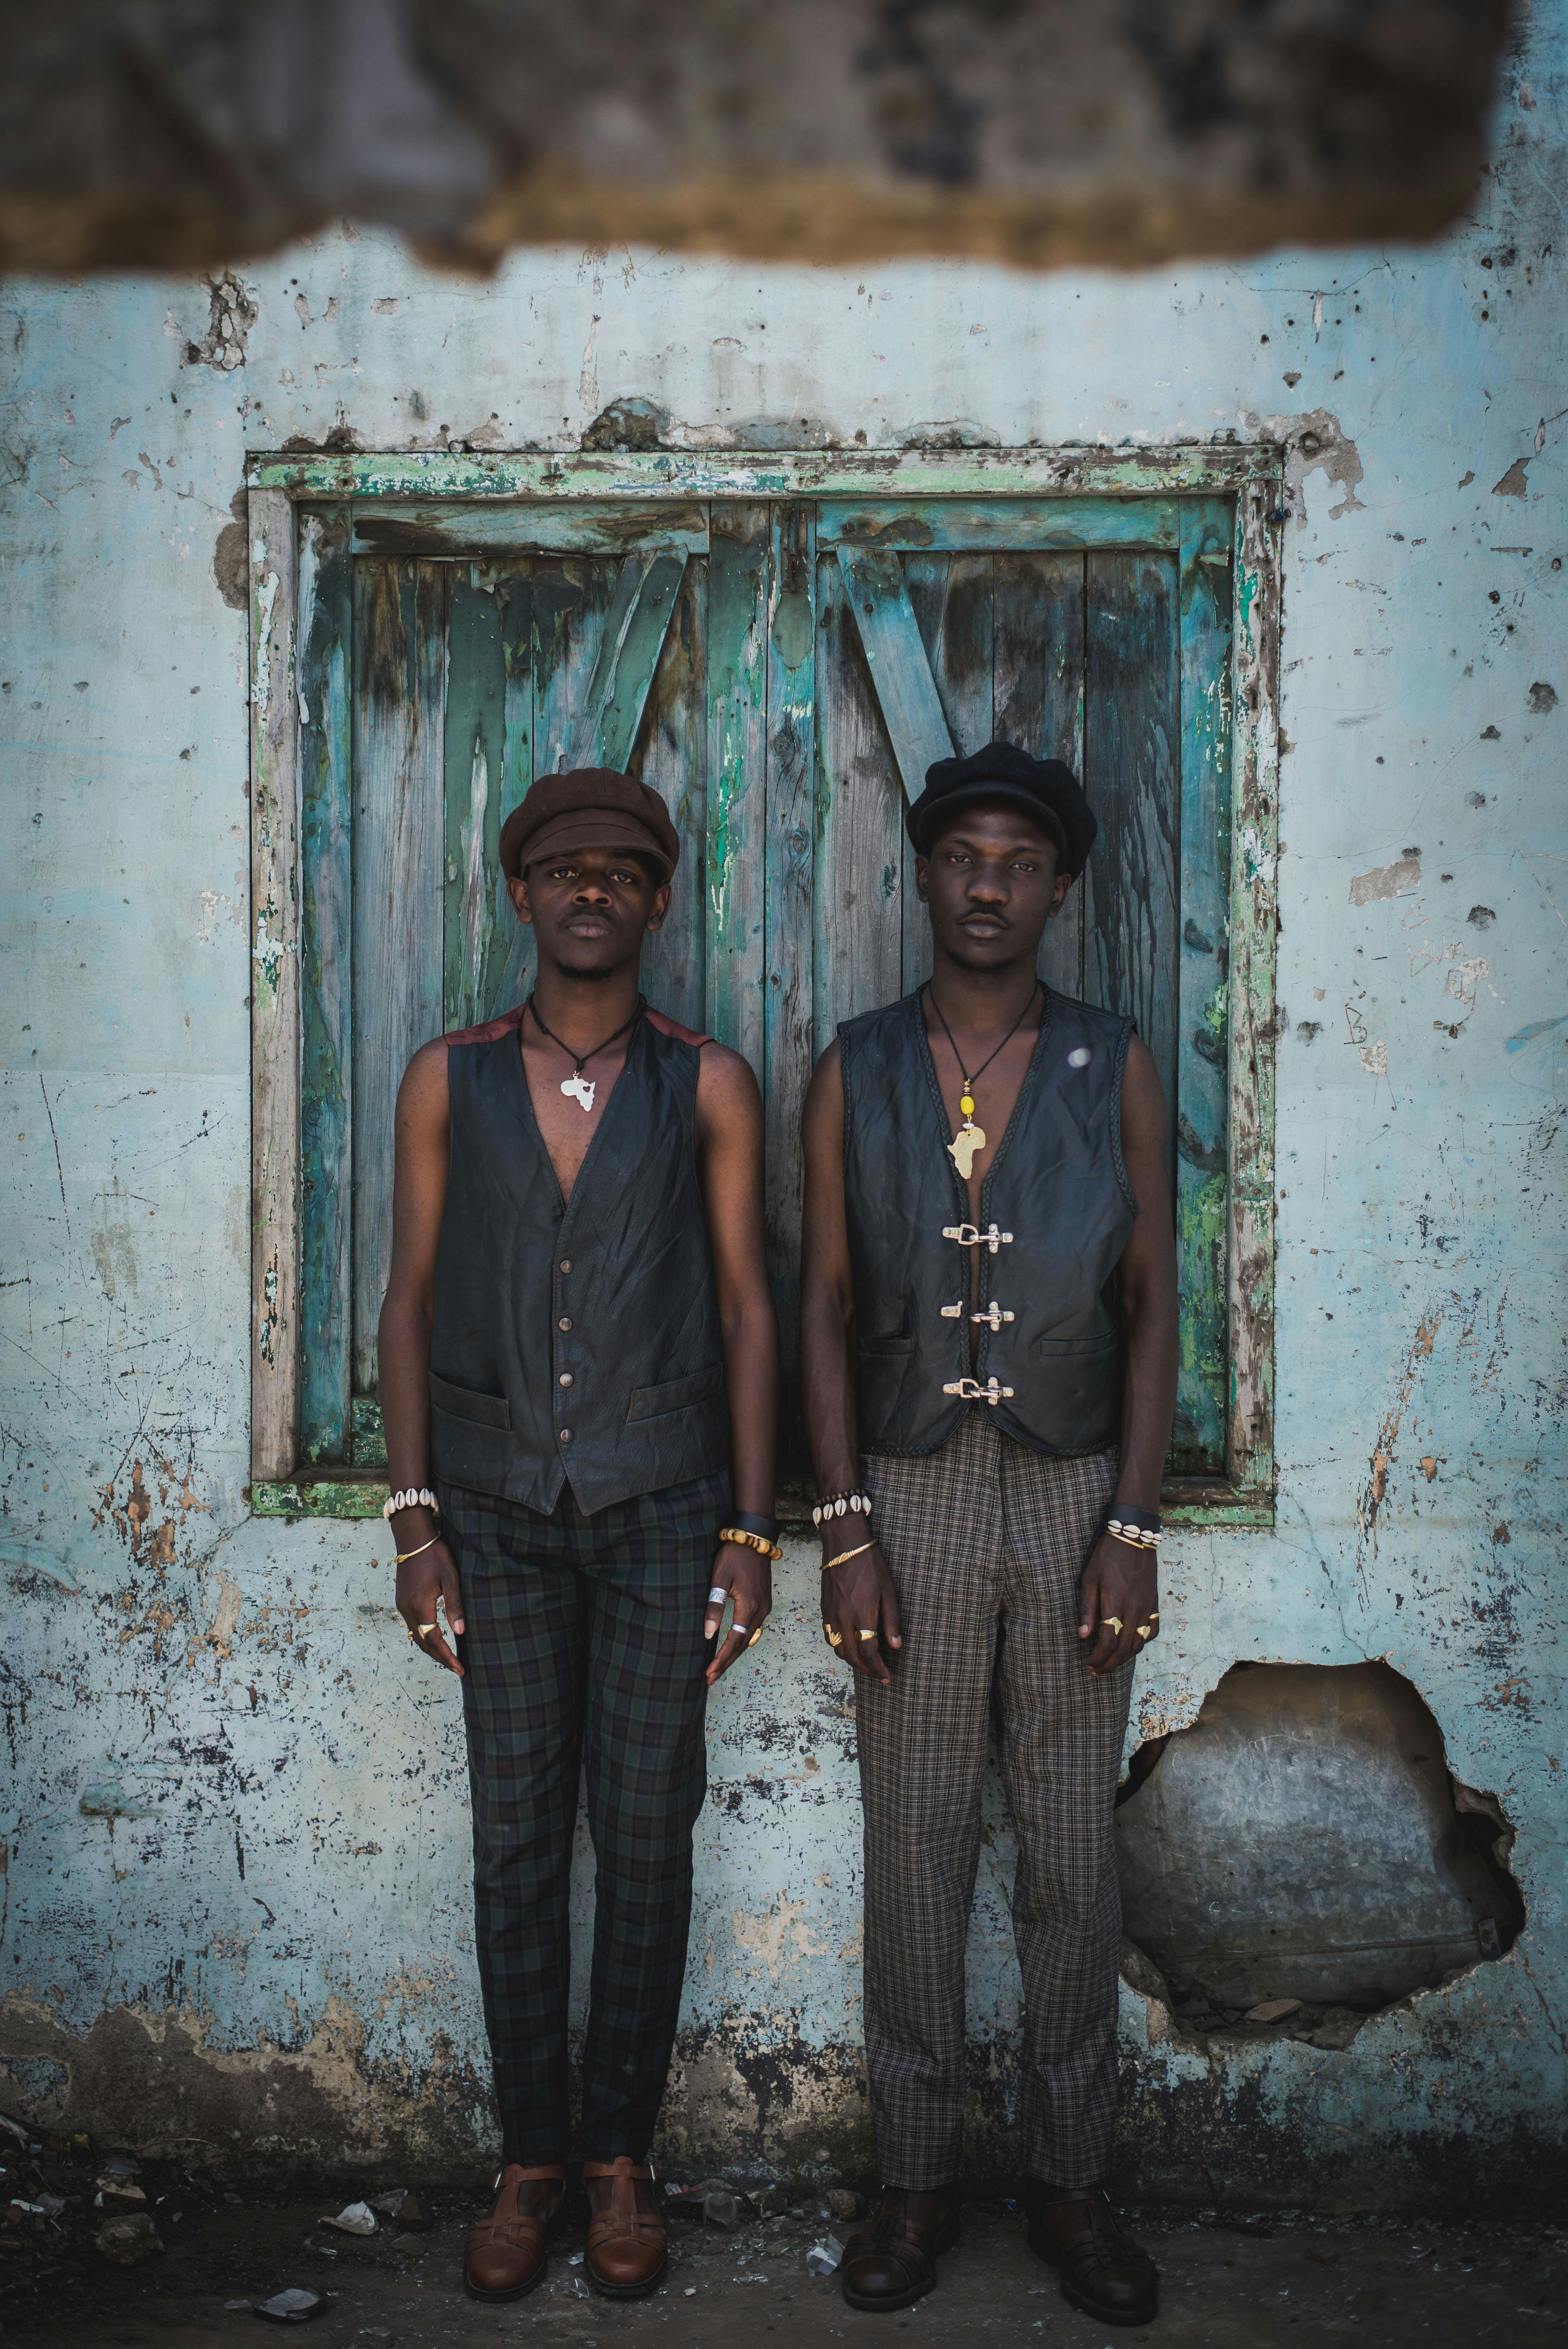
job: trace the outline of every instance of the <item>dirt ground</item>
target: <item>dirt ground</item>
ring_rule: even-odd
[[[384,2222],[372,2239],[335,2236],[318,2221],[347,2199],[341,2184],[302,2199],[297,2190],[241,2195],[211,2181],[144,2173],[148,2204],[165,2250],[127,2269],[108,2264],[94,2245],[104,2213],[93,2206],[91,2176],[53,2217],[35,2213],[0,2241],[0,2335],[8,2349],[68,2343],[77,2349],[231,2349],[274,2335],[248,2305],[292,2286],[327,2295],[326,2312],[294,2330],[315,2349],[462,2349],[511,2342],[524,2349],[632,2349],[660,2336],[732,2349],[775,2335],[779,2348],[913,2334],[934,2349],[1036,2342],[1049,2349],[1097,2349],[1119,2340],[1156,2340],[1172,2349],[1243,2349],[1289,2339],[1293,2349],[1332,2344],[1421,2345],[1568,2344],[1568,2230],[1210,2214],[1129,2211],[1129,2221],[1161,2265],[1163,2307],[1153,2325],[1119,2333],[1070,2309],[1053,2274],[1030,2255],[1017,2215],[1000,2203],[975,2209],[934,2292],[913,2310],[882,2319],[847,2311],[833,2278],[810,2274],[805,2261],[814,2243],[852,2230],[814,2195],[726,2231],[700,2219],[673,2224],[671,2270],[656,2295],[640,2304],[610,2304],[589,2294],[579,2261],[585,2220],[579,2209],[552,2254],[546,2283],[525,2300],[501,2308],[474,2304],[462,2292],[459,2258],[473,2198],[449,2187],[428,2196],[433,2225],[419,2232]]]

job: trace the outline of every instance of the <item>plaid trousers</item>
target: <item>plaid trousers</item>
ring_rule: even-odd
[[[731,1478],[726,1472],[583,1515],[568,1487],[550,1516],[474,1491],[441,1488],[442,1527],[459,1568],[466,1629],[459,1648],[472,1803],[477,1952],[506,2160],[530,2166],[563,2160],[569,2136],[567,2023],[571,1959],[568,1896],[581,1765],[585,1771],[589,1823],[596,1857],[594,1938],[583,2087],[583,2149],[588,2159],[645,2158],[665,2086],[684,1979],[692,1891],[692,1831],[706,1794],[704,1614]]]
[[[1114,2111],[1120,1902],[1112,1844],[1114,1798],[1130,1699],[1133,1665],[1098,1681],[1087,1671],[1077,1633],[1078,1578],[1115,1487],[1115,1451],[1061,1460],[1035,1454],[997,1432],[980,1405],[937,1451],[919,1458],[866,1457],[862,1468],[877,1535],[898,1592],[904,1640],[890,1688],[856,1677],[865,1858],[865,2042],[880,2165],[886,2184],[920,2191],[952,2183],[960,2175],[965,2096],[965,1955],[979,1852],[981,1781],[994,1703],[1000,1767],[1019,1848],[1012,1912],[1026,2004],[1019,2121],[1026,2173],[1064,2187],[1097,2183],[1108,2167]]]

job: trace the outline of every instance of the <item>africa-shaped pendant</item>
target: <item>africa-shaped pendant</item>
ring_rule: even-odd
[[[974,1121],[972,1114],[965,1112],[965,1123],[952,1142],[947,1145],[948,1151],[962,1179],[966,1183],[970,1180],[975,1158],[986,1145],[986,1133]]]

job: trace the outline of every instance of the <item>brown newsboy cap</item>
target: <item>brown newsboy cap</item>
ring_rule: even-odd
[[[601,768],[549,774],[536,781],[502,827],[500,841],[500,864],[507,878],[518,876],[526,865],[565,852],[593,848],[631,851],[655,861],[663,881],[671,878],[679,857],[679,842],[665,803],[658,792],[623,772]]]

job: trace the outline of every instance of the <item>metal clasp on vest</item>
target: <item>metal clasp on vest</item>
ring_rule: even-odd
[[[988,1326],[995,1334],[1004,1323],[1011,1323],[1016,1319],[1013,1311],[1001,1308],[994,1301],[985,1309],[972,1312],[969,1318],[974,1322]],[[939,1308],[941,1318],[962,1319],[965,1309],[964,1303],[960,1301]]]
[[[984,1401],[994,1406],[1001,1400],[1013,1398],[1015,1391],[1009,1386],[999,1385],[994,1373],[986,1384],[982,1384],[972,1377],[944,1384],[943,1392],[946,1395],[958,1396],[967,1401]]]
[[[965,1247],[985,1244],[994,1257],[997,1253],[1001,1245],[1012,1243],[1014,1236],[1009,1232],[1000,1231],[994,1220],[987,1230],[983,1231],[974,1225],[966,1222],[955,1226],[943,1226],[942,1236]]]

